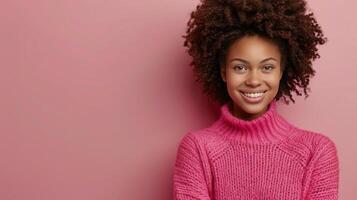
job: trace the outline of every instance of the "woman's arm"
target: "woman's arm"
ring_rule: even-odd
[[[315,164],[313,168],[309,187],[306,200],[338,200],[339,180],[339,161],[336,146],[328,137],[324,144],[319,150],[317,159]]]
[[[173,180],[173,192],[174,200],[210,200],[209,194],[205,178],[204,171],[202,163],[202,159],[198,150],[197,142],[194,136],[190,132],[184,136],[179,145],[176,157]]]

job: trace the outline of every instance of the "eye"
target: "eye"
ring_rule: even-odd
[[[270,65],[265,65],[263,68],[265,69],[263,70],[270,71],[274,69],[274,66]]]
[[[241,71],[246,67],[243,65],[237,65],[233,67],[234,70],[239,69],[237,70]]]

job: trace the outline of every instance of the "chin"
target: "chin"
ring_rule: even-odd
[[[261,113],[265,111],[268,105],[264,102],[263,102],[256,104],[250,104],[243,101],[242,102],[238,102],[239,104],[241,109],[245,112],[249,114],[255,115]]]
[[[265,98],[262,102],[258,103],[249,103],[244,100],[244,99],[237,97],[233,102],[240,111],[244,113],[244,115],[248,115],[255,116],[262,114],[266,111],[267,107],[269,104],[269,102],[265,96]]]

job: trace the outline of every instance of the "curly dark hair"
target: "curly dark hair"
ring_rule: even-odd
[[[222,104],[230,100],[225,83],[221,78],[220,73],[220,67],[225,65],[225,60],[228,48],[235,41],[243,36],[250,35],[259,35],[270,39],[278,45],[282,56],[281,63],[281,67],[283,73],[279,86],[279,90],[275,98],[278,101],[282,96],[285,103],[290,104],[286,97],[287,96],[295,103],[292,94],[293,90],[299,96],[303,95],[296,87],[303,88],[306,99],[311,88],[308,88],[310,77],[315,76],[315,71],[312,67],[312,61],[320,57],[316,46],[324,44],[327,40],[323,33],[312,12],[307,13],[306,2],[303,0],[201,0],[201,4],[196,6],[196,10],[191,12],[190,18],[187,24],[186,35],[181,36],[185,39],[184,46],[188,48],[188,52],[192,59],[190,66],[193,66],[193,71],[197,81],[202,83],[204,93],[212,100]]]

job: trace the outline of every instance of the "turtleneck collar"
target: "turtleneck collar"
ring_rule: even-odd
[[[212,124],[211,128],[217,129],[219,133],[239,143],[259,144],[276,143],[283,140],[291,135],[290,131],[293,125],[288,122],[281,116],[277,113],[276,106],[276,100],[273,100],[268,106],[268,108],[263,114],[256,118],[250,121],[242,119],[237,117],[232,114],[230,109],[228,103],[224,104],[220,107],[220,114],[219,119]]]

